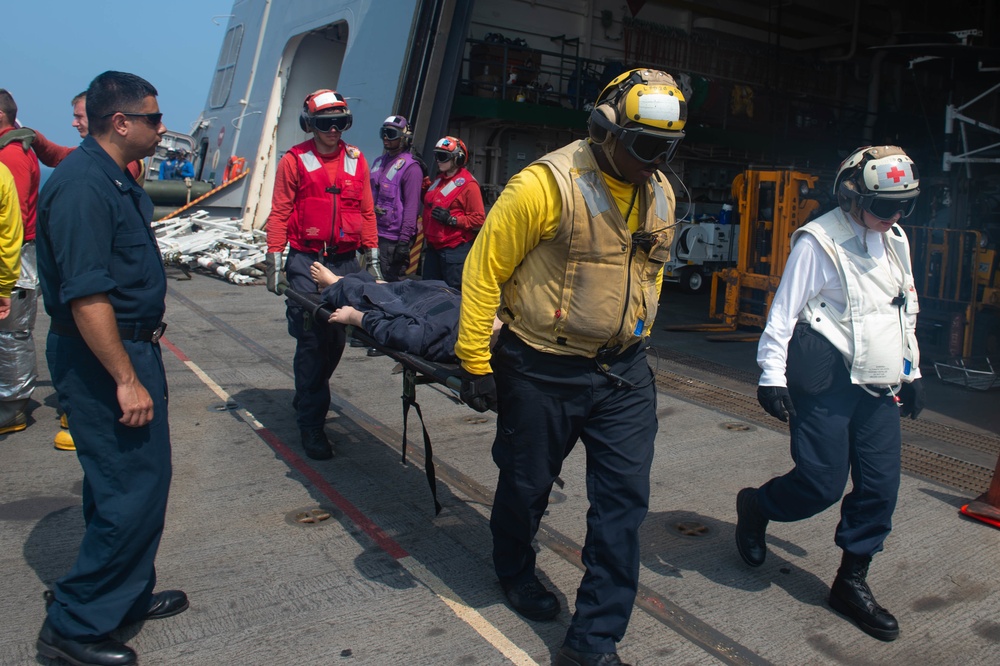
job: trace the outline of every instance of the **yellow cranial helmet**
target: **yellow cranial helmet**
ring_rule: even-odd
[[[661,159],[665,163],[671,159],[684,133],[687,116],[687,102],[672,76],[659,70],[640,68],[623,73],[611,81],[600,94],[591,115],[590,136],[594,143],[603,145],[613,138],[621,142],[636,159],[649,163]]]

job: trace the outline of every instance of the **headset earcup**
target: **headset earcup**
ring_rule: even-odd
[[[307,114],[303,112],[304,113],[300,113],[299,120],[299,124],[302,131],[307,132],[311,131]]]
[[[855,185],[850,179],[843,179],[838,187],[837,194],[838,205],[843,212],[850,212],[858,196],[858,193]]]
[[[593,143],[598,145],[602,145],[607,142],[611,135],[611,130],[617,126],[617,113],[614,107],[608,104],[599,104],[592,109],[588,127],[589,135]]]

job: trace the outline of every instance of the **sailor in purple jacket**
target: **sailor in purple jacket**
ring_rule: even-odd
[[[387,281],[396,282],[405,274],[410,262],[410,251],[417,232],[417,219],[422,206],[423,167],[410,151],[412,136],[406,118],[396,115],[387,117],[380,129],[380,134],[385,152],[373,161],[370,168],[371,184],[378,227],[379,253],[382,274]]]

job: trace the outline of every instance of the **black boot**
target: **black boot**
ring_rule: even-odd
[[[94,642],[81,642],[66,638],[55,631],[46,619],[35,645],[39,654],[50,659],[60,659],[74,666],[130,666],[137,663],[137,654],[129,647],[108,637]]]
[[[765,559],[767,551],[765,536],[768,520],[760,511],[757,500],[757,488],[744,488],[737,494],[737,512],[738,520],[735,533],[738,550],[742,558],[749,566],[758,567],[762,565]]]
[[[327,460],[333,457],[332,447],[322,427],[314,429],[302,429],[300,432],[303,449],[308,457],[315,460]]]
[[[631,666],[621,661],[617,653],[598,653],[580,652],[564,644],[560,649],[553,661],[553,666]]]
[[[897,621],[891,613],[877,603],[866,581],[871,556],[858,556],[845,551],[840,568],[831,589],[829,604],[835,610],[853,620],[863,631],[880,640],[893,641],[899,636],[899,629]]]
[[[553,619],[560,612],[560,605],[557,597],[543,586],[537,577],[533,576],[529,580],[518,583],[506,583],[501,580],[501,586],[508,601],[513,609],[522,616],[528,619],[538,621],[545,621]]]

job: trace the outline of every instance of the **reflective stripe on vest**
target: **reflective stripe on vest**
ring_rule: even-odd
[[[300,159],[307,172],[312,172],[322,167],[322,163],[318,159],[311,151],[301,153]]]
[[[401,165],[401,160],[397,160],[394,164],[392,168],[386,173],[385,179],[388,181],[392,181],[394,177],[406,163],[404,160]]]

